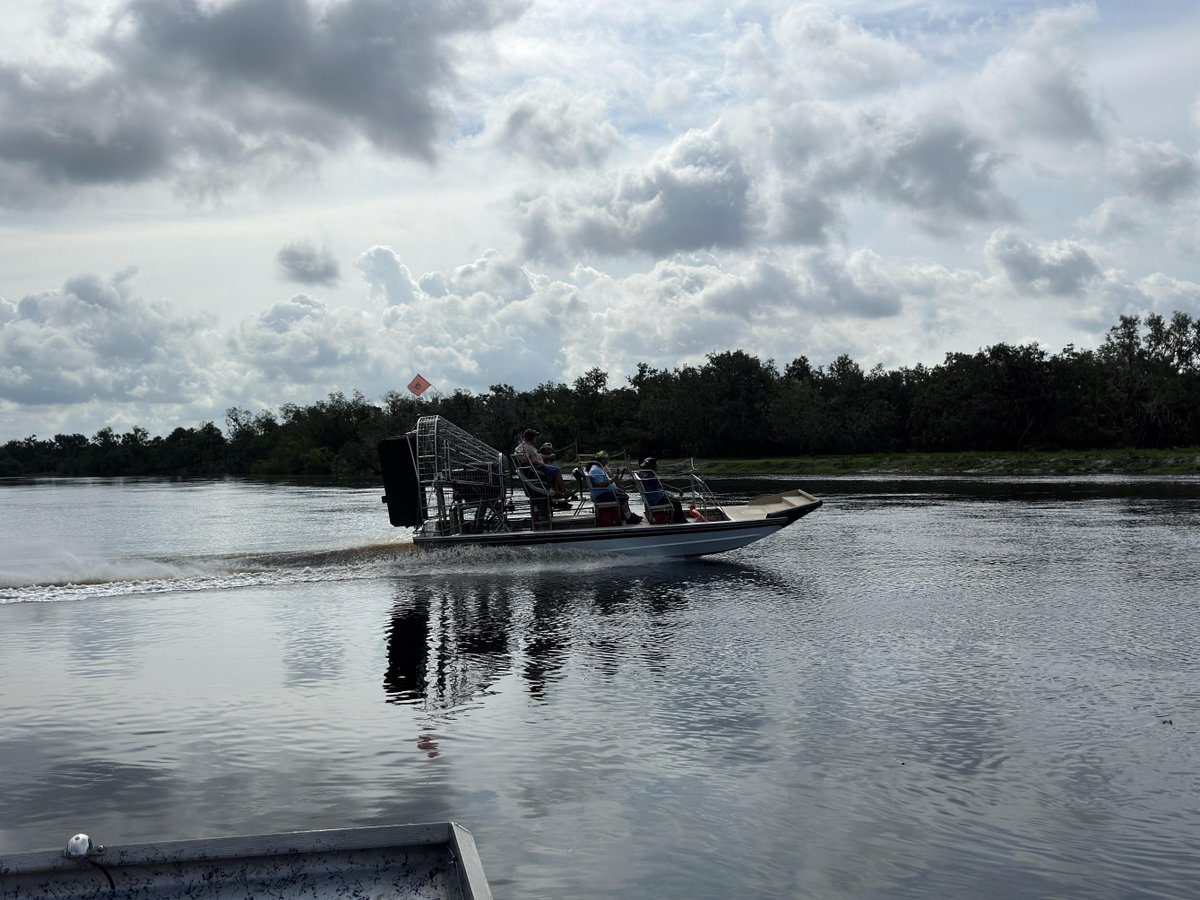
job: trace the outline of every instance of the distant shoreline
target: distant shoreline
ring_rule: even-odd
[[[1111,474],[1138,475],[1200,475],[1200,447],[1157,450],[1129,449],[1120,450],[939,453],[912,453],[802,456],[781,458],[696,460],[697,469],[706,475],[854,475],[900,474],[907,475],[1090,475]]]
[[[734,477],[763,475],[796,476],[892,475],[927,476],[1021,476],[1164,475],[1200,476],[1200,447],[1181,448],[1062,451],[910,453],[823,455],[737,459],[693,458],[697,472],[704,476]],[[217,478],[242,478],[254,481],[268,481],[372,485],[377,479],[359,474],[350,476],[294,474],[276,472],[266,475],[215,472],[200,474],[163,472],[148,474],[71,475],[47,472],[0,477],[0,482],[32,480],[86,478],[208,479]],[[664,473],[674,472],[683,460],[662,460]],[[618,465],[633,467],[637,461],[631,460]],[[576,463],[563,461],[569,467]]]

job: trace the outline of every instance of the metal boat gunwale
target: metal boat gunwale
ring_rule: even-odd
[[[59,849],[0,855],[0,897],[36,897],[109,896],[98,888],[102,870],[111,880],[116,875],[124,891],[152,891],[154,896],[222,896],[236,878],[221,879],[222,865],[231,873],[239,866],[254,866],[257,873],[272,865],[280,866],[281,877],[293,878],[310,866],[313,880],[335,879],[339,860],[357,880],[363,878],[356,854],[372,857],[382,853],[439,855],[437,864],[457,876],[447,883],[448,897],[466,900],[490,900],[491,895],[471,832],[454,822],[373,826],[116,845],[99,848],[78,859]],[[204,889],[187,881],[186,871],[193,868]],[[179,893],[163,892],[163,881],[179,888]],[[393,884],[400,875],[382,866]],[[306,896],[323,896],[310,888]],[[140,877],[143,884],[129,884]]]

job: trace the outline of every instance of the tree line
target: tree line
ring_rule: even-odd
[[[610,374],[594,368],[569,385],[547,382],[525,392],[500,383],[479,394],[462,390],[420,399],[393,389],[377,404],[357,392],[337,392],[309,406],[286,404],[275,410],[228,409],[224,432],[211,422],[154,437],[138,426],[121,435],[105,427],[89,438],[79,433],[11,440],[0,448],[0,477],[31,475],[101,476],[134,475],[373,476],[378,470],[375,448],[381,438],[410,431],[419,416],[439,414],[501,450],[510,451],[522,429],[533,426],[558,447],[589,453],[602,448],[635,456],[734,458],[917,451],[990,451],[1152,448],[1200,445],[1200,319],[1178,311],[1168,320],[1159,315],[1121,316],[1099,348],[1048,353],[1037,345],[996,344],[972,354],[948,353],[941,365],[864,370],[846,354],[821,367],[801,355],[782,367],[739,350],[709,354],[704,364],[664,370],[641,363],[624,384],[610,385]]]

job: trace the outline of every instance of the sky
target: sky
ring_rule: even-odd
[[[1121,314],[1200,314],[1200,4],[1169,1],[1069,3],[867,0],[831,3],[470,0],[35,0],[7,9],[0,25],[0,440],[142,426],[154,434],[224,419],[227,408],[272,409],[358,390],[374,402],[422,373],[441,394],[572,381],[594,367],[620,387],[642,361],[660,370],[702,364],[709,354],[738,349],[783,367],[801,355],[822,366],[847,353],[864,369],[933,364],[998,343],[1096,347]]]

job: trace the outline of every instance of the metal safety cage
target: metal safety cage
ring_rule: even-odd
[[[504,458],[500,452],[440,416],[420,417],[415,428],[414,462],[419,483],[426,492],[430,517],[436,519],[436,528],[441,533],[480,532],[505,530],[508,501],[508,483]]]

